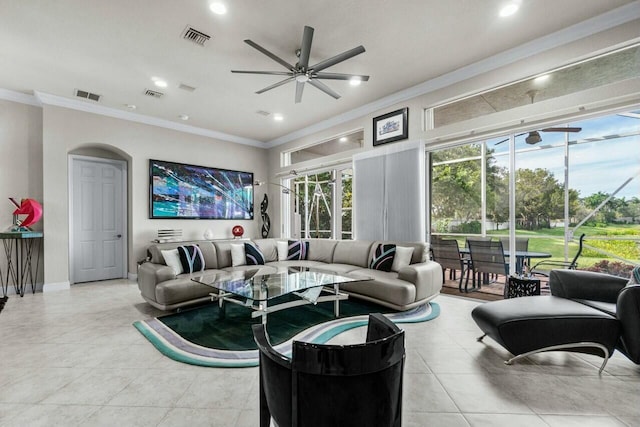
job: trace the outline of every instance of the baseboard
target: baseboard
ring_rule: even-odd
[[[129,272],[127,276],[129,280],[133,281],[137,281],[138,275],[137,273],[131,273]]]
[[[50,292],[52,292],[64,290],[69,290],[70,288],[70,282],[68,281],[63,281],[65,282],[48,283],[44,284],[42,289],[43,293]]]

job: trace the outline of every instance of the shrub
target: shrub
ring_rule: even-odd
[[[604,273],[626,278],[630,277],[632,271],[634,267],[633,265],[627,264],[617,261],[602,260],[590,267],[584,269],[584,270]]]

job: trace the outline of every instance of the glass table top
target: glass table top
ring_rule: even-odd
[[[208,273],[193,277],[192,280],[198,283],[245,298],[257,301],[268,300],[291,293],[324,286],[350,282],[369,280],[369,278],[359,277],[349,277],[326,271],[303,267],[289,267],[285,270],[274,273],[256,266],[257,268],[243,271]]]

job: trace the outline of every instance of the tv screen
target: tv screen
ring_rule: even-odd
[[[155,160],[150,160],[150,219],[253,219],[253,173]]]

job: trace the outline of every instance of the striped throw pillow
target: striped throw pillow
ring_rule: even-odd
[[[287,260],[307,260],[308,256],[309,242],[304,242],[300,240],[296,241],[288,240]]]
[[[186,245],[184,246],[180,246],[177,248],[183,273],[190,273],[202,271],[205,269],[205,264],[203,255],[200,249],[197,245]]]
[[[244,246],[245,251],[246,265],[265,265],[265,260],[264,256],[260,250],[255,246],[249,243],[245,243]]]
[[[376,248],[370,263],[369,268],[377,270],[389,272],[392,268],[395,255],[396,251],[396,245],[392,244],[379,244]]]

